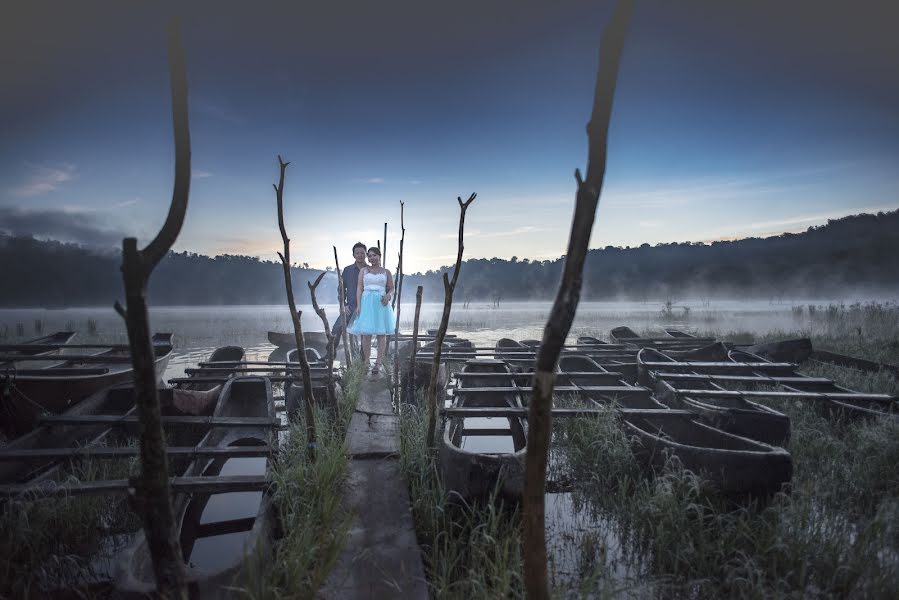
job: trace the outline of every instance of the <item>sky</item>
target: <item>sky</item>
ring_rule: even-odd
[[[335,244],[346,263],[357,240],[374,246],[389,222],[387,266],[397,263],[400,200],[405,201],[405,271],[423,271],[454,262],[460,197],[479,194],[466,215],[465,257],[553,259],[565,253],[575,197],[574,168],[584,168],[600,35],[611,13],[612,2],[493,0],[442,2],[119,2],[34,0],[6,6],[0,24],[0,231],[116,248],[126,234],[147,242],[164,222],[171,195],[173,154],[165,30],[168,18],[179,15],[188,64],[193,173],[187,219],[174,249],[212,255],[246,254],[274,261],[281,246],[272,184],[278,180],[277,154],[291,162],[286,180],[285,213],[293,260],[321,268],[332,264]],[[891,0],[746,2],[638,0],[625,45],[613,107],[606,177],[590,247],[733,239],[800,231],[843,215],[899,209],[899,3]]]

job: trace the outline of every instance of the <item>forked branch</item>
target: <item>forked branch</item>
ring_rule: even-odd
[[[564,341],[567,337],[578,306],[582,284],[583,268],[605,172],[609,122],[620,60],[628,25],[633,8],[633,0],[622,0],[618,5],[607,28],[603,33],[600,46],[600,62],[596,81],[593,110],[587,129],[589,142],[587,177],[585,182],[576,170],[577,188],[576,203],[562,280],[549,317],[537,357],[533,393],[529,406],[524,505],[524,530],[523,543],[525,587],[528,599],[546,599],[550,598],[545,533],[545,498],[546,468],[551,436],[552,418],[551,412],[555,378],[554,373]]]
[[[155,368],[155,352],[150,334],[146,290],[152,271],[170,250],[181,230],[188,205],[191,163],[186,59],[181,45],[178,20],[173,19],[168,26],[168,47],[175,150],[175,175],[173,192],[168,214],[164,225],[147,247],[139,251],[136,238],[124,238],[122,267],[127,311],[116,302],[116,311],[125,318],[134,373],[135,401],[141,425],[140,446],[141,474],[132,480],[134,493],[131,499],[141,517],[152,561],[158,595],[167,598],[187,598],[185,571],[170,494],[168,467],[157,390],[158,377]]]
[[[451,281],[445,271],[443,277],[445,295],[443,311],[440,324],[435,339],[434,353],[427,399],[428,410],[429,414],[427,440],[429,448],[434,449],[436,423],[437,403],[437,387],[438,373],[442,352],[442,346],[448,326],[453,298],[453,293],[460,273],[464,247],[464,225],[467,209],[476,197],[476,193],[472,193],[466,202],[462,202],[461,197],[457,198],[460,208],[460,214],[458,235],[457,256],[452,279]]]
[[[290,269],[290,241],[287,235],[283,213],[283,194],[286,168],[290,163],[284,162],[278,154],[278,159],[280,171],[279,183],[273,186],[276,194],[278,221],[284,248],[283,254],[278,253],[282,263],[289,308],[294,328],[296,346],[302,377],[302,382],[304,393],[304,409],[306,425],[308,454],[310,461],[314,462],[316,455],[316,431],[313,407],[314,400],[312,388],[310,367],[306,356],[304,338],[301,321],[301,313],[297,312],[292,285]]]

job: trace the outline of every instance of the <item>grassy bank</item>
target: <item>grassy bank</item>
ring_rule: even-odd
[[[342,383],[343,393],[336,412],[330,413],[324,409],[315,409],[317,433],[316,461],[312,464],[308,459],[304,414],[300,411],[281,443],[278,464],[274,472],[275,491],[273,501],[278,514],[282,536],[272,546],[261,551],[247,573],[248,585],[243,591],[248,597],[261,599],[278,598],[314,598],[335,565],[343,548],[351,517],[340,505],[348,459],[345,446],[346,431],[360,394],[362,379],[362,367],[357,361],[344,376]]]
[[[557,597],[790,598],[899,598],[899,423],[885,419],[875,421],[834,422],[808,402],[770,400],[765,402],[790,416],[793,425],[789,449],[795,465],[791,489],[764,502],[736,504],[713,495],[702,479],[671,460],[664,472],[649,477],[635,461],[628,440],[611,412],[596,419],[558,420],[554,423],[552,456],[557,479],[575,481],[570,492],[547,495],[547,522],[554,592]],[[410,487],[414,517],[434,598],[522,597],[520,515],[512,508],[459,505],[441,486],[436,466],[428,459],[424,441],[425,413],[414,408],[401,415],[402,465]],[[802,312],[803,329],[765,333],[708,331],[711,336],[745,343],[810,336],[815,347],[883,362],[899,363],[899,310],[894,306],[862,305]],[[835,366],[806,364],[801,370],[810,375],[827,377],[855,390],[898,395],[897,379],[888,373],[866,374]],[[550,507],[563,506],[561,519]]]
[[[102,563],[97,560],[98,555],[114,553],[115,549],[102,546],[108,537],[118,532],[134,531],[140,527],[139,519],[130,511],[125,498],[87,495],[57,498],[17,499],[0,502],[0,597],[17,598],[39,596],[49,591],[83,586],[86,582],[100,580],[107,576]],[[127,478],[136,467],[136,460],[83,461],[74,465],[70,471],[58,479],[66,484],[96,480]]]

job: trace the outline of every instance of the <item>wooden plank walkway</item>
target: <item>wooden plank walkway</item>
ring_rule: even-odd
[[[412,519],[408,490],[399,465],[399,420],[392,406],[387,377],[365,379],[347,435],[347,444],[350,455],[347,478],[342,501],[353,517],[345,548],[318,597],[328,599],[381,599],[406,598],[428,600],[428,590],[421,556]]]

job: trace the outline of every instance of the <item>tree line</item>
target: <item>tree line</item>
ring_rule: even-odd
[[[809,297],[838,297],[847,293],[878,293],[899,291],[899,210],[885,213],[856,215],[834,220],[801,233],[712,243],[684,242],[624,248],[610,246],[589,251],[584,272],[583,299],[590,300],[666,301],[687,298],[741,297],[788,300]],[[24,237],[0,236],[1,307],[40,306],[54,307],[110,305],[123,295],[119,253],[100,253],[80,246]],[[148,289],[149,302],[156,305],[279,304],[286,302],[281,263],[246,256],[224,255],[213,257],[184,252],[172,252],[160,264]],[[514,300],[549,300],[554,296],[562,271],[562,259],[535,261],[513,257],[509,260],[495,258],[465,260],[454,297],[459,304],[473,301],[497,304]],[[407,291],[423,284],[426,302],[443,299],[442,275],[453,267],[443,268],[407,276],[403,285]],[[295,286],[302,289],[322,271],[298,265],[291,270]],[[322,281],[317,294],[321,302],[336,302],[336,276],[330,274]]]

